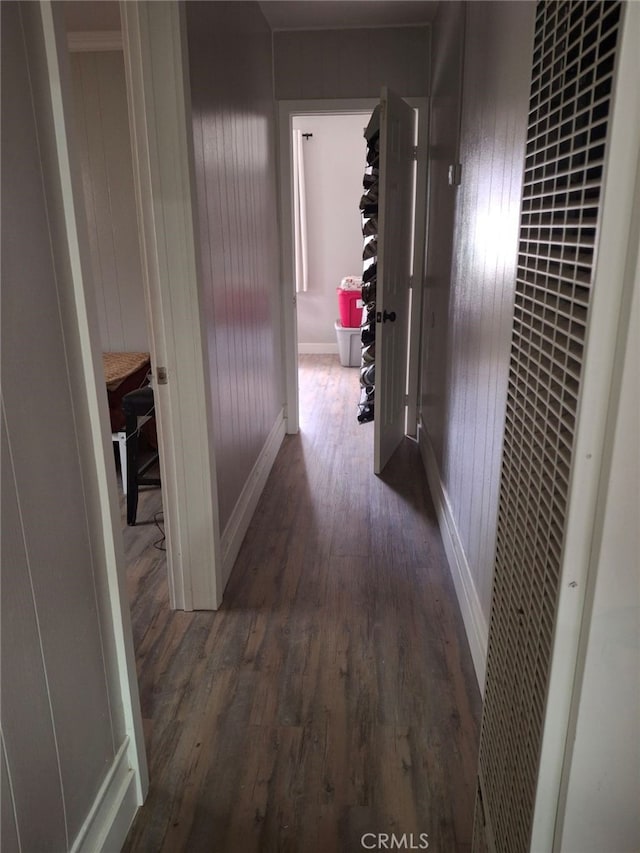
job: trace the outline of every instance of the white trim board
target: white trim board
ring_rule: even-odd
[[[272,467],[285,435],[285,426],[284,409],[278,415],[248,478],[222,535],[221,543],[222,559],[222,591],[226,586],[243,541]]]
[[[298,354],[338,354],[338,348],[337,343],[298,343]]]
[[[488,641],[488,624],[483,612],[463,545],[445,488],[442,482],[432,445],[422,421],[418,431],[419,446],[438,520],[439,527],[464,624],[480,692],[484,694],[487,647]]]
[[[72,89],[62,6],[49,0],[42,0],[38,5],[42,42],[38,46],[46,62],[46,97],[51,109],[51,119],[42,122],[44,131],[38,138],[42,153],[49,164],[53,204],[50,209],[56,211],[55,238],[51,250],[59,254],[64,279],[68,276],[68,295],[71,300],[65,333],[72,348],[75,336],[82,369],[82,393],[86,394],[86,419],[78,434],[83,456],[87,460],[84,494],[90,520],[90,533],[95,556],[94,575],[102,590],[104,611],[101,617],[104,644],[111,646],[118,682],[113,684],[115,702],[120,702],[127,740],[127,770],[129,777],[126,797],[133,807],[142,803],[148,790],[148,774],[129,607],[126,591],[123,548],[106,404],[103,366],[99,353],[97,329],[98,325],[89,272],[88,244],[79,168],[72,157],[73,147],[70,143],[72,120],[69,110]],[[80,400],[78,412],[84,409]]]
[[[126,737],[117,753],[109,770],[98,792],[88,815],[71,848],[71,853],[106,853],[121,849],[138,808],[135,773],[131,768],[131,741]]]
[[[140,231],[143,287],[148,311],[151,361],[154,372],[166,367],[167,383],[157,384],[154,393],[163,496],[170,602],[172,609],[217,609],[222,599],[219,523],[213,430],[211,423],[211,382],[205,349],[198,281],[199,253],[194,218],[195,183],[192,146],[189,140],[191,113],[184,4],[168,0],[161,3],[120,3],[121,12],[136,201]]]

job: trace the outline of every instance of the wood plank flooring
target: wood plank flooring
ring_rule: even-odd
[[[286,437],[235,566],[220,612],[169,612],[163,553],[147,546],[160,535],[152,523],[125,530],[134,633],[151,781],[149,795],[131,830],[124,850],[206,853],[349,853],[363,850],[362,834],[373,833],[429,835],[429,850],[451,853],[470,850],[481,700],[417,447],[407,438],[380,479],[372,475],[373,424],[357,424],[358,370],[340,367],[336,356],[300,357],[301,434]],[[144,521],[160,508],[159,491],[143,494],[138,517]]]

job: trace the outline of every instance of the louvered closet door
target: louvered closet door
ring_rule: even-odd
[[[486,685],[479,760],[479,786],[473,849],[517,853],[529,850],[561,571],[574,438],[600,211],[600,201],[621,6],[619,2],[556,2],[539,2],[537,9],[515,303],[499,512],[496,560],[489,636]]]

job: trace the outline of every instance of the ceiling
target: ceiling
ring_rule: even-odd
[[[264,0],[258,4],[273,30],[324,29],[410,25],[430,23],[435,16],[439,0]]]
[[[439,0],[264,0],[259,4],[267,21],[273,30],[324,29],[417,25],[431,22],[435,15]],[[66,23],[68,31],[87,31],[118,30],[120,26],[118,0],[65,0],[64,7]]]

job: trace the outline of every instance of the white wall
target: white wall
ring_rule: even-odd
[[[297,295],[298,340],[301,351],[337,352],[334,322],[339,317],[336,288],[344,276],[362,274],[362,250],[363,244],[359,203],[362,192],[362,179],[366,162],[366,145],[362,132],[368,121],[368,114],[352,115],[301,116],[293,118],[293,129],[313,134],[312,138],[303,141],[307,210],[309,275],[308,290]]]
[[[457,189],[448,185],[448,167],[458,159],[461,78],[464,49],[464,12],[462,2],[440,4],[432,29],[432,83],[429,137],[429,223],[423,309],[423,338],[421,396],[421,409],[423,425],[427,428],[440,470],[445,422],[444,400],[447,392],[448,322],[449,301],[452,288],[451,281]]]
[[[431,186],[427,271],[423,327],[422,422],[430,440],[430,482],[450,536],[445,538],[479,678],[482,682],[495,550],[498,496],[510,346],[518,232],[535,7],[533,3],[478,2],[466,4],[462,117],[460,147],[462,182],[457,190],[447,185],[447,166],[456,161],[459,84],[459,53],[465,7],[452,3],[441,4],[433,29],[433,92]]]
[[[607,849],[622,853],[632,853],[640,848],[640,636],[640,581],[639,577],[640,533],[637,514],[640,503],[640,456],[638,440],[640,433],[640,398],[637,369],[640,358],[640,266],[636,280],[617,421],[613,438],[613,452],[593,608],[568,792],[561,850],[568,852],[593,853]]]
[[[124,755],[124,787],[132,774],[126,738],[132,705],[123,691],[118,660],[124,636],[116,631],[109,596],[118,597],[109,581],[110,567],[122,577],[122,543],[112,533],[117,511],[115,483],[108,432],[105,384],[95,385],[99,353],[88,348],[77,319],[85,307],[78,292],[79,264],[71,265],[70,195],[66,172],[59,171],[52,118],[52,100],[68,94],[66,74],[61,89],[57,75],[52,75],[54,94],[51,98],[39,4],[2,4],[2,306],[2,581],[0,646],[2,650],[2,850],[69,850],[87,827],[85,822],[94,805],[99,806],[110,771],[118,768],[117,755]],[[98,399],[88,397],[89,376],[102,396],[102,419],[97,425]],[[114,850],[123,842],[122,834],[111,838]],[[115,801],[111,801],[110,819],[118,815]],[[127,654],[133,658],[128,626]],[[135,808],[132,800],[123,831]],[[58,26],[58,48],[65,46]]]
[[[638,522],[640,507],[640,390],[637,367],[640,362],[640,244],[636,221],[636,274],[631,303],[624,306],[622,325],[629,324],[626,345],[619,355],[622,369],[619,404],[613,397],[610,413],[610,470],[602,484],[601,505],[604,509],[599,553],[596,560],[596,580],[577,717],[560,849],[566,853],[598,853],[603,850],[632,853],[640,848],[640,529]]]
[[[187,4],[188,39],[203,300],[202,304],[212,386],[212,412],[221,528],[224,532],[276,421],[280,419],[283,405],[280,318],[279,236],[277,223],[275,125],[272,77],[271,33],[257,3],[194,3]]]
[[[412,27],[274,32],[274,77],[276,98],[284,100],[379,97],[382,87],[386,85],[404,97],[423,97],[429,93],[429,54],[428,27]]]
[[[123,58],[121,51],[73,53],[71,57],[74,92],[74,107],[77,149],[81,167],[101,342],[103,350],[124,351],[149,351],[143,289],[134,190]]]

